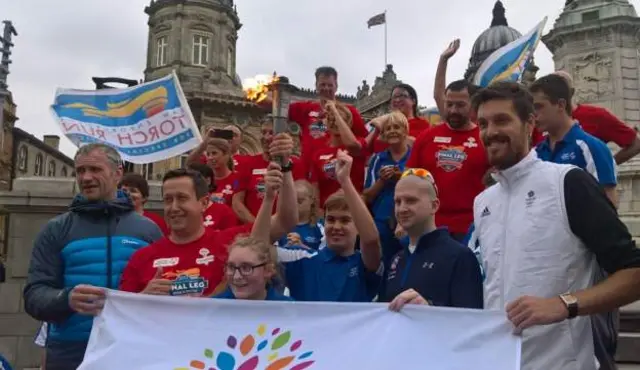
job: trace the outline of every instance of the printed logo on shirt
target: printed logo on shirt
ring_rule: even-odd
[[[469,137],[465,143],[462,145],[468,148],[473,148],[478,147],[478,143],[477,143],[475,138],[471,137]]]
[[[224,196],[223,193],[213,193],[210,195],[210,199],[212,203],[224,204],[225,202]]]
[[[314,118],[318,118],[320,117],[320,113],[316,111],[310,111],[308,115],[310,117]]]
[[[525,204],[527,208],[528,207],[532,206],[536,198],[535,193],[533,190],[530,190],[527,194],[527,196],[525,200]]]
[[[349,276],[350,278],[359,276],[358,275],[358,267],[356,266],[357,267],[352,267],[349,272]]]
[[[434,143],[438,143],[447,144],[451,143],[452,138],[450,137],[446,137],[436,136],[433,141]]]
[[[327,131],[327,129],[325,125],[322,121],[316,121],[309,126],[309,131],[311,136],[315,139],[321,138],[325,136]]]
[[[171,286],[170,295],[177,296],[190,294],[193,295],[200,295],[205,291],[208,286],[207,280],[200,276],[200,268],[193,268],[187,270],[177,271],[174,273],[165,274],[167,278],[172,278],[174,279]]]
[[[226,195],[230,195],[233,194],[233,190],[231,185],[230,184],[226,184],[224,190],[223,188],[222,193]]]
[[[336,162],[334,161],[328,161],[330,162],[326,162],[323,166],[323,171],[329,179],[336,179]]]
[[[212,215],[207,215],[204,220],[203,223],[204,226],[206,227],[213,226],[215,224],[215,220],[214,222]]]
[[[481,217],[485,217],[490,215],[491,214],[488,208],[489,207],[485,207],[482,212],[481,215]]]
[[[207,248],[203,248],[201,249],[200,249],[199,253],[201,257],[196,259],[196,264],[201,265],[207,265],[215,260],[215,256],[211,255],[209,250]]]
[[[179,261],[179,257],[175,257],[171,258],[163,258],[157,259],[153,261],[153,268],[165,267],[169,267],[178,265]]]
[[[566,152],[561,155],[561,161],[568,162],[572,161],[576,159],[576,153],[574,152]]]
[[[434,265],[434,263],[432,262],[424,262],[422,266],[423,269],[427,268],[429,269],[433,269]]]
[[[266,185],[263,178],[260,178],[256,183],[255,189],[257,193],[257,195],[259,199],[263,199],[265,194],[266,189]]]
[[[466,159],[467,155],[464,150],[464,146],[451,146],[447,147],[444,147],[436,153],[437,166],[441,168],[446,172],[450,172],[461,169],[463,167],[463,163]]]
[[[318,242],[318,239],[316,237],[310,236],[308,236],[304,238],[304,240],[306,243],[313,244]]]
[[[258,176],[262,176],[266,175],[267,171],[267,169],[266,168],[263,168],[259,169],[255,169],[252,171],[252,175]]]
[[[396,255],[392,261],[390,267],[389,272],[387,278],[387,280],[391,280],[395,278],[397,273],[397,268],[399,263],[400,257],[399,255]]]

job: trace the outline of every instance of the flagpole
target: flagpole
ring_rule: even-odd
[[[384,69],[385,71],[388,64],[388,60],[387,37],[387,18],[386,14],[387,12],[385,9],[384,15],[385,13],[384,32],[384,51],[385,63],[383,71]]]

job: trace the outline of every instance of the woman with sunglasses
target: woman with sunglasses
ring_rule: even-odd
[[[225,265],[224,271],[228,288],[222,293],[212,298],[233,299],[261,300],[280,301],[292,301],[292,299],[277,292],[271,285],[272,278],[277,274],[276,265],[277,258],[276,253],[276,248],[261,239],[251,238],[244,238],[238,240],[230,246],[228,259]]]

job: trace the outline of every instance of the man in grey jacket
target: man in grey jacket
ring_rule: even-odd
[[[117,289],[122,271],[131,255],[137,250],[162,237],[161,231],[152,221],[136,213],[130,198],[116,188],[122,176],[121,158],[113,148],[103,144],[90,144],[79,149],[74,159],[77,182],[81,191],[73,200],[67,212],[50,220],[35,239],[27,283],[24,292],[25,311],[36,319],[50,324],[46,347],[46,369],[51,370],[65,370],[76,369],[82,361],[91,329],[93,317],[102,307],[106,288]]]

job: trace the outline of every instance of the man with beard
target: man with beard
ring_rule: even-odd
[[[261,144],[264,152],[249,156],[244,159],[244,164],[237,176],[239,181],[238,187],[233,196],[232,203],[232,207],[240,221],[247,223],[255,222],[255,218],[264,198],[265,187],[264,182],[264,178],[270,161],[269,148],[274,137],[273,124],[270,119],[265,119],[262,124],[261,129]],[[305,170],[297,157],[291,156],[291,169],[294,180],[303,179],[307,176]]]
[[[482,181],[483,177],[489,169],[484,150],[481,145],[478,126],[469,119],[471,110],[470,97],[474,92],[474,87],[464,80],[460,80],[451,83],[446,89],[445,110],[446,123],[435,126],[425,132],[416,140],[406,167],[411,168],[423,168],[432,173],[440,190],[440,207],[436,216],[436,225],[447,227],[452,236],[459,241],[463,240],[471,224],[473,217],[472,212],[473,200],[484,188]]]
[[[405,230],[409,238],[409,244],[393,257],[385,277],[379,298],[380,302],[392,302],[390,306],[391,310],[398,310],[406,303],[422,298],[431,305],[470,308],[482,308],[483,302],[482,279],[478,262],[473,252],[468,248],[453,239],[445,228],[436,228],[435,215],[439,206],[438,193],[432,174],[423,169],[406,169],[395,189],[395,215],[399,225]]]
[[[76,179],[81,192],[73,200],[67,212],[50,220],[35,239],[24,296],[25,311],[37,320],[49,323],[48,336],[46,344],[46,369],[51,370],[77,369],[83,359],[94,315],[101,309],[105,294],[105,288],[116,289],[125,265],[135,251],[162,237],[162,233],[153,221],[136,212],[130,197],[116,188],[122,177],[122,161],[117,151],[104,144],[89,144],[79,149],[75,156]]]
[[[522,335],[522,370],[553,369],[596,370],[590,315],[608,312],[640,299],[640,253],[626,227],[619,219],[615,209],[595,179],[583,170],[574,166],[541,161],[530,148],[529,139],[535,124],[533,96],[518,83],[495,83],[474,96],[473,104],[478,113],[478,122],[489,163],[497,169],[497,184],[488,188],[477,197],[474,204],[474,221],[485,273],[484,296],[484,309],[497,310],[504,309],[516,332]],[[593,277],[602,266],[610,275],[600,284],[594,284]]]
[[[330,138],[327,128],[323,121],[326,110],[324,105],[329,101],[335,101],[338,87],[338,72],[332,67],[324,66],[318,68],[315,73],[316,92],[320,100],[318,101],[305,101],[293,102],[289,107],[289,120],[295,122],[300,126],[301,130],[300,140],[301,144],[301,156],[306,170],[310,169],[312,164],[312,160],[311,156],[317,151],[326,147]],[[366,138],[368,133],[363,120],[358,111],[353,105],[347,105],[353,118],[352,131],[357,138]]]

